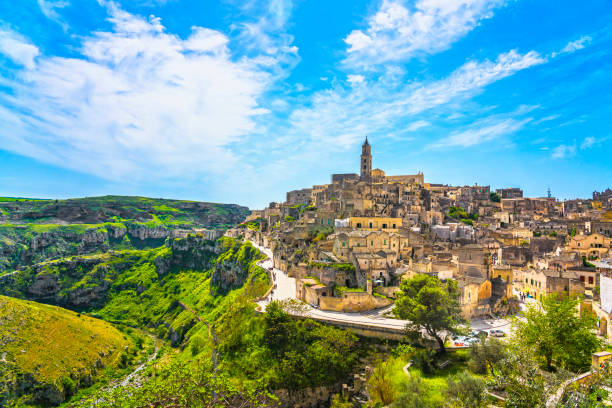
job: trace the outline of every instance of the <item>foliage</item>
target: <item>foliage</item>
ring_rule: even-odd
[[[435,370],[435,354],[432,350],[426,349],[418,349],[414,354],[412,360],[415,367],[419,369],[425,374],[432,374]]]
[[[415,352],[415,348],[408,344],[404,344],[402,343],[395,347],[392,351],[392,355],[397,358],[402,358],[407,359],[411,357]]]
[[[363,292],[365,291],[361,288],[350,288],[343,286],[335,286],[334,292],[337,297],[343,297],[344,293],[349,292],[356,292],[358,293]]]
[[[557,232],[555,231],[551,231],[549,234],[550,237],[557,237]]]
[[[444,345],[444,333],[458,334],[462,332],[460,325],[465,321],[461,315],[461,309],[458,301],[459,295],[459,290],[455,281],[449,280],[444,283],[439,278],[420,274],[412,278],[401,282],[399,291],[396,295],[394,314],[398,317],[409,321],[406,327],[409,338],[416,339],[421,338],[423,330],[438,343],[439,348],[442,353],[446,351]]]
[[[268,350],[277,357],[278,364],[275,368],[276,377],[271,380],[273,386],[294,389],[337,382],[348,373],[357,359],[357,338],[350,332],[315,322],[309,319],[303,320],[292,320],[277,302],[271,302],[266,311],[263,342]]]
[[[491,192],[490,195],[490,200],[493,202],[497,202],[498,204],[501,200],[500,196],[495,192]]]
[[[504,406],[508,408],[544,408],[548,395],[547,389],[552,388],[540,371],[534,355],[531,350],[519,347],[511,349],[507,357],[497,364],[496,375],[494,379],[494,385],[497,389],[505,391],[507,398],[506,402]]]
[[[572,227],[572,229],[571,229],[569,234],[572,238],[573,237],[577,234],[577,230],[576,227]]]
[[[478,220],[478,214],[472,213],[470,214],[466,212],[463,208],[459,207],[451,206],[449,209],[449,214],[448,212],[449,217],[462,220],[471,221],[471,220],[476,221]]]
[[[340,394],[335,394],[332,398],[331,408],[353,408],[353,404],[348,401],[348,398],[344,397]]]
[[[523,319],[514,319],[513,324],[516,330],[514,339],[527,347],[532,347],[537,356],[541,358],[548,369],[552,369],[553,363],[559,366],[575,372],[583,370],[589,367],[591,360],[591,354],[601,347],[600,341],[592,331],[596,324],[596,319],[594,315],[586,311],[577,314],[579,299],[573,299],[566,296],[560,298],[553,294],[544,298],[541,303],[541,308],[531,305],[523,314]]]
[[[587,260],[586,256],[582,256],[583,266],[586,267],[590,267],[595,268],[595,265],[588,261]]]
[[[374,402],[379,402],[386,406],[392,403],[395,399],[396,394],[392,380],[393,372],[393,368],[390,360],[384,361],[380,360],[377,364],[369,379],[369,394]]]
[[[506,350],[504,344],[496,338],[487,338],[479,344],[473,344],[470,350],[470,361],[469,365],[471,370],[476,373],[485,375],[490,372],[495,375],[495,365],[506,357]]]
[[[426,384],[420,376],[412,374],[411,375],[408,381],[402,384],[399,394],[395,401],[391,406],[394,408],[438,408],[438,404],[434,403],[429,396],[429,391]]]
[[[310,266],[314,268],[328,268],[335,269],[346,272],[354,272],[355,270],[355,266],[351,263],[336,263],[330,262],[330,263],[311,261]]]
[[[90,375],[95,376],[95,366],[117,367],[122,350],[131,344],[130,340],[108,323],[56,307],[23,300],[0,296],[0,354],[5,371],[0,378],[0,389],[17,397],[24,393],[35,393],[36,389],[48,388],[61,401],[64,395],[72,395],[79,386],[80,380]],[[13,390],[15,376],[31,376],[32,380]],[[5,395],[0,391],[0,403],[4,400]]]
[[[167,407],[186,408],[190,407],[211,408],[229,407],[237,408],[273,407],[278,406],[276,398],[262,390],[255,387],[236,386],[227,376],[214,371],[207,365],[201,362],[190,365],[176,363],[158,372],[151,378],[140,386],[130,386],[123,388],[117,388],[103,395],[97,395],[92,398],[80,402],[75,406],[83,408],[93,406],[104,408],[119,407]]]
[[[447,382],[448,386],[446,393],[449,399],[447,406],[455,408],[479,408],[487,406],[486,402],[487,398],[486,393],[486,385],[482,379],[472,376],[466,371],[463,372],[448,378]]]
[[[284,217],[284,221],[290,223],[295,221],[295,218],[289,215],[287,215]]]

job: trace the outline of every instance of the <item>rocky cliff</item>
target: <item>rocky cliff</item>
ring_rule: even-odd
[[[166,239],[186,236],[206,229],[207,238],[216,239],[214,230],[241,222],[248,212],[247,208],[238,206],[184,201],[147,199],[136,197],[99,197],[89,199],[4,202],[0,201],[0,274],[12,271],[21,267],[63,257],[104,252],[112,250],[156,248],[164,244]]]
[[[183,238],[167,239],[165,245],[158,248],[149,250],[134,250],[112,251],[103,254],[76,256],[37,264],[0,277],[0,293],[11,296],[21,297],[68,308],[72,310],[89,310],[103,307],[109,299],[111,292],[131,290],[141,293],[154,283],[159,281],[168,273],[183,270],[205,271],[210,268],[218,252],[214,242],[195,235]]]

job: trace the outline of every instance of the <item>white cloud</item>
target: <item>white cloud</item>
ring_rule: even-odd
[[[61,9],[66,7],[70,5],[70,2],[66,0],[55,0],[57,1],[49,0],[37,0],[39,7],[44,15],[48,18],[60,24],[65,32],[68,28],[68,25],[60,16],[56,9]]]
[[[487,118],[479,121],[466,130],[458,132],[452,132],[449,136],[429,145],[430,148],[463,147],[469,147],[491,141],[500,137],[509,135],[523,128],[525,124],[532,120],[531,118],[519,119],[509,117],[501,119],[497,118]]]
[[[362,75],[351,74],[353,75],[347,75],[347,81],[353,85],[363,83],[365,79],[366,78]]]
[[[348,47],[348,54],[345,61],[348,65],[369,66],[392,61],[404,60],[417,56],[435,53],[446,49],[453,43],[471,31],[484,19],[492,17],[494,9],[503,5],[506,0],[418,0],[411,8],[402,0],[384,0],[375,14],[369,17],[367,30],[353,30],[344,40]]]
[[[551,54],[553,58],[559,55],[572,53],[576,51],[580,50],[586,47],[586,45],[590,44],[593,39],[589,36],[584,36],[579,39],[574,41],[569,42],[562,50],[558,52],[554,52]]]
[[[382,75],[376,80],[368,81],[366,86],[345,88],[335,82],[332,88],[314,93],[307,106],[296,109],[290,116],[291,132],[308,137],[313,141],[340,149],[345,149],[359,142],[365,134],[384,133],[390,137],[409,130],[417,124],[421,125],[419,114],[432,109],[463,100],[479,92],[488,85],[522,70],[546,62],[535,50],[522,55],[513,50],[498,56],[497,61],[471,61],[460,67],[447,77],[436,81],[405,83],[402,76],[390,78],[386,75]]]
[[[586,149],[591,147],[596,143],[596,139],[594,137],[590,136],[588,137],[586,137],[581,144],[580,149]]]
[[[19,34],[8,29],[0,28],[0,54],[3,54],[9,58],[14,62],[28,68],[33,68],[35,65],[35,59],[40,53],[38,47],[30,43],[29,41]]]
[[[531,51],[525,54],[519,54],[515,49],[503,54],[500,54],[495,62],[487,60],[483,62],[470,61],[455,71],[446,79],[425,85],[415,90],[404,103],[409,111],[416,113],[448,102],[459,95],[476,91],[489,84],[509,76],[524,69],[546,62],[537,52]]]
[[[568,157],[574,156],[576,152],[576,145],[568,145],[562,144],[555,147],[552,151],[552,157],[555,158],[562,159]]]
[[[0,135],[0,144],[5,149],[46,162],[109,179],[127,182],[159,177],[202,175],[227,171],[239,165],[239,158],[230,145],[241,140],[255,129],[257,116],[266,112],[257,102],[272,80],[267,66],[260,64],[258,59],[233,59],[227,47],[227,38],[217,31],[194,26],[190,37],[183,39],[166,32],[159,19],[150,16],[148,20],[128,13],[109,2],[108,8],[114,31],[98,32],[83,41],[79,58],[40,56],[33,62],[38,50],[30,44],[22,53],[13,51],[12,57],[21,61],[27,68],[19,74],[19,79],[9,84],[14,93],[0,93],[0,122],[4,123]],[[6,53],[6,42],[0,41],[1,50]]]
[[[432,125],[428,122],[424,120],[418,120],[408,125],[406,129],[409,131],[415,131],[424,127],[426,127]]]

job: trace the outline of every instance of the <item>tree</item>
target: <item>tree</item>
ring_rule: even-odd
[[[283,305],[278,301],[272,301],[267,305],[264,319],[265,323],[264,338],[265,343],[270,350],[271,351],[278,356],[282,355],[289,341],[292,329],[291,318],[288,313],[284,310]]]
[[[373,400],[377,402],[381,402],[385,407],[394,401],[396,394],[392,380],[393,374],[393,368],[390,360],[383,361],[381,360],[375,368],[369,380],[369,392]]]
[[[409,337],[422,336],[423,331],[437,342],[441,353],[445,353],[444,341],[446,333],[458,334],[464,332],[459,326],[466,321],[461,315],[461,311],[458,298],[460,294],[456,281],[450,280],[443,282],[436,277],[420,274],[411,279],[405,280],[400,284],[400,290],[396,296],[394,314],[398,317],[409,321],[406,327]]]
[[[478,374],[486,374],[490,371],[494,376],[495,372],[494,368],[496,363],[502,360],[506,357],[506,348],[498,339],[492,338],[488,338],[483,340],[482,344],[474,344],[470,350],[470,361],[469,365],[472,370],[473,371]]]
[[[499,196],[496,192],[491,192],[490,195],[490,200],[493,202],[498,202],[498,204],[501,200]]]
[[[554,363],[571,371],[576,372],[589,367],[591,359],[591,354],[601,347],[600,342],[592,330],[596,324],[596,319],[594,315],[586,311],[578,312],[579,299],[566,296],[559,297],[554,294],[543,298],[540,309],[532,304],[523,314],[523,319],[515,319],[513,323],[515,327],[515,340],[527,348],[532,348],[538,357],[544,360],[546,368],[551,369]]]
[[[546,391],[551,388],[540,371],[532,350],[518,346],[510,348],[508,356],[497,364],[496,374],[494,378],[494,384],[495,388],[503,390],[506,392],[507,399],[504,405],[507,408],[544,408],[549,393]]]
[[[485,407],[487,398],[485,382],[482,379],[475,377],[465,371],[447,379],[447,388],[446,393],[449,399],[449,403],[447,405],[454,408],[476,408]]]

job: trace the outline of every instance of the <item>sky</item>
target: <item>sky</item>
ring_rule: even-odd
[[[426,182],[456,185],[489,185],[493,188],[521,187],[527,196],[544,196],[548,188],[560,199],[587,197],[612,185],[612,3],[608,0],[571,1],[567,0],[219,0],[5,0],[0,2],[0,196],[59,198],[119,194],[236,203],[260,209],[272,201],[284,201],[286,191],[329,182],[331,173],[358,172],[361,147],[366,134],[372,146],[373,166],[391,174],[424,173]]]

